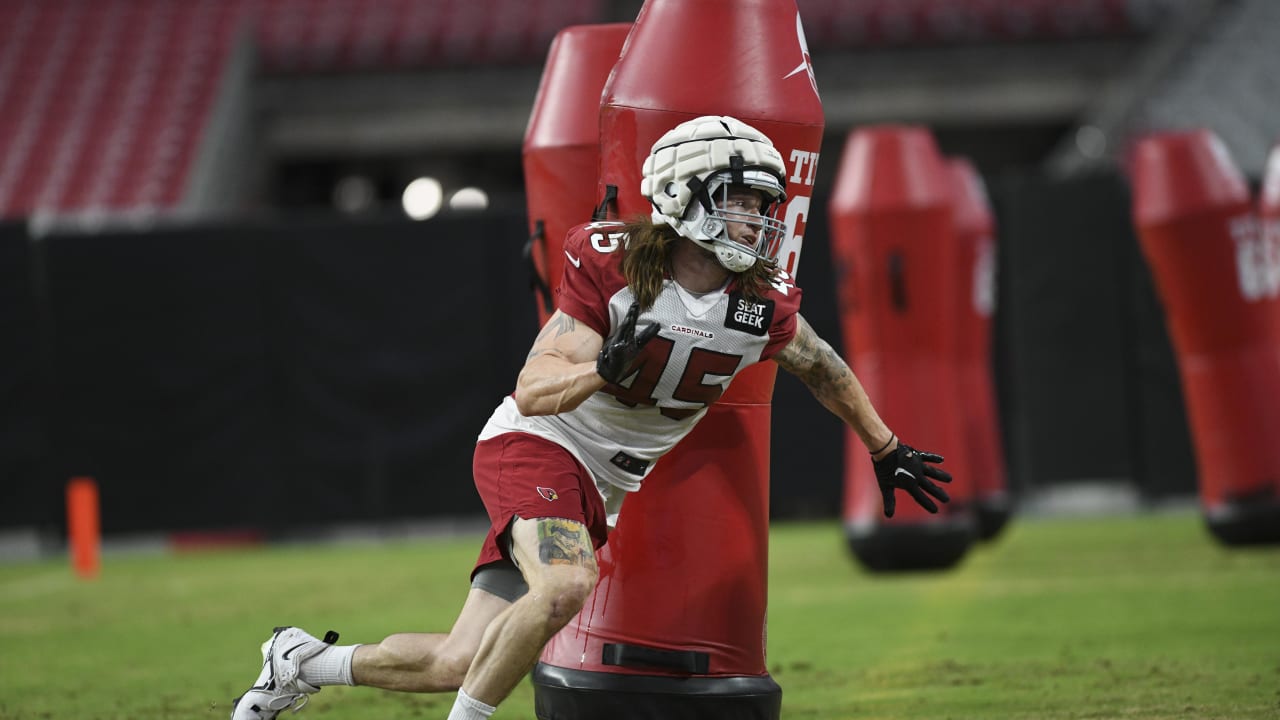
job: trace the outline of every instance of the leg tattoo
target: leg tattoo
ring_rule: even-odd
[[[581,523],[563,519],[550,518],[538,521],[537,526],[539,542],[538,546],[539,558],[543,564],[588,566],[594,558],[591,541],[586,529]]]

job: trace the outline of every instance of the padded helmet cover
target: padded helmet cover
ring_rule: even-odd
[[[759,258],[774,263],[785,235],[785,225],[772,216],[786,199],[783,160],[767,136],[743,122],[728,116],[703,116],[677,125],[654,144],[642,168],[641,192],[653,205],[652,220],[667,225],[713,252],[728,269],[737,273],[747,269]],[[744,185],[762,192],[764,201],[760,215],[726,212],[715,202],[730,185]],[[757,234],[755,248],[742,245],[728,238],[726,222],[740,222],[755,226]]]

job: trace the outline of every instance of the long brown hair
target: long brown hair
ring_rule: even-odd
[[[674,229],[665,224],[658,224],[645,217],[638,217],[627,223],[623,230],[626,240],[622,249],[622,273],[642,309],[650,309],[662,290],[665,275],[669,269],[671,250],[683,238]],[[745,296],[750,299],[761,299],[777,271],[777,262],[758,261],[746,271],[733,274]]]

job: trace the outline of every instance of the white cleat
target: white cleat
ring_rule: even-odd
[[[337,641],[339,633],[329,630],[322,641],[298,628],[285,626],[275,628],[272,637],[262,644],[263,668],[254,686],[233,702],[232,720],[273,720],[282,711],[290,709],[295,712],[303,707],[311,695],[321,688],[302,681],[299,676],[299,668],[301,663],[317,654]]]

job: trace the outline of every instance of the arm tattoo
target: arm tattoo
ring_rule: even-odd
[[[594,549],[585,527],[580,523],[566,519],[550,518],[537,521],[539,559],[545,565],[566,565],[589,566],[594,559]]]
[[[776,357],[779,365],[793,374],[805,384],[820,402],[826,405],[830,402],[837,402],[853,388],[853,373],[845,362],[826,341],[819,337],[803,319],[799,319],[800,325],[794,338]]]
[[[810,372],[800,378],[824,405],[846,395],[853,386],[853,374],[848,366],[825,341],[820,341],[818,357]]]
[[[559,337],[576,330],[576,322],[573,317],[557,312],[548,322],[536,338],[535,343],[536,344],[551,336]]]
[[[552,337],[558,337],[576,331],[576,321],[573,317],[557,312],[552,317],[536,337],[534,347],[526,357],[526,363],[537,356],[551,352],[549,349],[536,347],[546,339]]]

